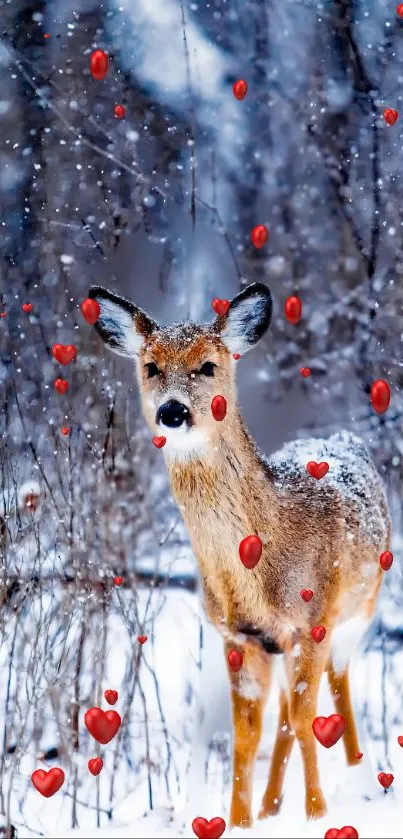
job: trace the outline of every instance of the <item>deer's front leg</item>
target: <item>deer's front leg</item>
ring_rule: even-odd
[[[312,728],[312,723],[317,715],[317,700],[321,678],[326,666],[329,652],[330,640],[327,636],[320,644],[316,644],[310,635],[301,640],[299,656],[291,655],[291,650],[285,654],[285,660],[289,686],[289,720],[300,747],[304,771],[305,785],[305,797],[306,813],[308,818],[320,818],[326,814],[327,809],[319,778],[317,755],[317,743]]]
[[[231,685],[231,691],[233,722],[233,783],[230,820],[230,826],[250,827],[252,823],[252,807],[253,773],[256,755],[261,736],[264,711],[270,683],[272,668],[271,658],[258,647],[247,643],[242,647],[226,642],[225,647],[226,659],[230,649],[237,649],[243,653],[244,658],[242,669],[235,674],[227,664]]]

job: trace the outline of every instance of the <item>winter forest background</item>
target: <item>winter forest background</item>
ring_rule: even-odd
[[[1,368],[0,517],[0,811],[4,836],[49,836],[129,829],[134,836],[166,826],[196,789],[196,802],[184,829],[188,836],[194,815],[227,815],[231,753],[225,670],[220,641],[205,624],[197,595],[197,570],[178,514],[169,493],[161,454],[153,448],[143,422],[130,363],[105,352],[93,329],[84,322],[78,306],[94,281],[129,296],[161,321],[210,318],[212,297],[230,298],[246,283],[257,279],[270,285],[275,304],[273,325],[265,342],[239,363],[239,393],[244,415],[260,446],[268,452],[295,436],[320,435],[347,425],[367,440],[387,485],[394,521],[394,565],[385,582],[379,612],[354,676],[355,697],[373,770],[395,772],[394,792],[379,793],[384,831],[399,788],[397,734],[403,731],[402,519],[400,501],[403,472],[402,411],[403,201],[401,120],[389,127],[382,118],[384,107],[402,108],[403,23],[392,0],[129,0],[0,0],[0,312]],[[106,765],[98,779],[89,775],[86,761],[96,753],[82,716],[90,705],[103,705],[104,688],[118,689],[122,726],[117,738],[101,750]],[[31,787],[30,774],[37,767],[62,766],[67,778],[61,793],[46,801]],[[71,387],[63,397],[52,386],[60,371],[50,352],[55,342],[77,345],[77,361],[62,370]],[[383,418],[373,413],[368,389],[375,378],[387,378],[392,390],[391,408]],[[89,53],[98,46],[110,54],[107,79],[95,82],[89,71]],[[295,328],[283,318],[284,300],[295,292],[303,300],[303,321]],[[268,226],[269,244],[257,251],[250,242],[250,231],[257,223]],[[258,765],[264,778],[271,746],[273,714],[268,710],[268,731]],[[233,98],[232,82],[245,78],[250,90],[242,103]],[[276,835],[301,836],[304,828],[279,822]],[[201,801],[204,773],[210,790],[204,810]],[[113,115],[116,102],[127,108],[122,121]],[[311,378],[301,379],[299,367],[311,366]],[[276,828],[266,821],[262,835],[275,835]],[[121,589],[113,586],[114,575],[125,577]],[[149,637],[143,648],[136,639],[142,632]]]

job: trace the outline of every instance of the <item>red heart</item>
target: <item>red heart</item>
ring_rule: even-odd
[[[118,693],[116,690],[108,689],[109,690],[105,690],[104,695],[105,698],[109,705],[115,705],[118,699]]]
[[[95,776],[99,775],[103,767],[103,762],[102,758],[98,757],[94,758],[93,758],[88,761],[88,768],[92,775]]]
[[[359,839],[359,835],[357,831],[354,827],[350,826],[345,826],[339,829],[335,828],[329,829],[325,834],[324,839]]]
[[[338,714],[333,714],[328,717],[316,717],[312,724],[312,729],[316,738],[321,744],[327,748],[329,748],[336,744],[343,734],[345,727],[345,720],[343,716]]]
[[[233,356],[234,360],[239,360],[241,357],[240,353],[233,353]]]
[[[314,627],[313,627],[311,631],[311,635],[313,639],[316,643],[321,643],[323,640],[326,634],[326,629],[323,625],[319,625]]]
[[[86,727],[92,736],[101,744],[106,744],[110,742],[116,734],[120,727],[121,723],[121,716],[115,711],[104,711],[97,707],[93,707],[86,712],[84,716],[84,720]]]
[[[22,306],[22,310],[27,313],[30,313],[33,309],[33,304],[31,303],[24,303]]]
[[[121,576],[116,576],[114,579],[114,584],[118,587],[120,587],[123,583],[123,577]]]
[[[259,537],[255,535],[249,535],[242,540],[239,545],[239,553],[241,561],[245,568],[252,569],[257,565],[261,557],[262,551],[262,543]]]
[[[57,392],[61,394],[65,394],[67,391],[69,387],[69,383],[65,380],[61,378],[57,378],[54,383],[54,387]]]
[[[395,124],[399,116],[398,111],[392,108],[387,108],[383,110],[383,115],[386,123],[391,126]]]
[[[243,662],[243,653],[237,650],[233,649],[228,652],[227,658],[228,664],[230,668],[233,672],[238,672],[242,668]]]
[[[318,480],[324,477],[327,473],[329,469],[329,464],[326,462],[322,462],[318,463],[314,461],[310,461],[307,465],[307,470],[310,475]]]
[[[70,345],[54,344],[52,347],[52,352],[54,357],[60,364],[64,365],[68,365],[76,356],[76,348],[74,345]]]
[[[358,760],[362,758],[363,757],[363,753],[359,752],[358,751],[355,755],[355,758]]]
[[[393,562],[393,556],[392,552],[388,551],[385,551],[380,555],[379,560],[381,566],[384,571],[385,571],[389,570]]]
[[[309,602],[312,598],[314,593],[312,590],[303,589],[300,591],[300,595],[305,602]]]
[[[90,324],[94,324],[99,318],[101,310],[99,303],[95,299],[87,298],[81,302],[81,310],[85,320]]]
[[[308,367],[301,367],[299,371],[301,375],[301,376],[305,378],[310,376],[311,374],[311,369]]]
[[[148,637],[147,635],[139,635],[137,638],[138,642],[142,645],[147,641]]]
[[[65,426],[61,428],[61,431],[62,435],[66,436],[69,435],[70,431],[70,428]]]
[[[403,747],[403,736],[398,736],[397,740],[399,745],[399,746]]]
[[[202,817],[196,817],[192,823],[192,828],[198,839],[220,839],[226,828],[226,822],[221,817],[215,817],[209,821]]]
[[[384,772],[380,772],[378,775],[378,779],[381,785],[386,789],[390,787],[393,782],[394,778],[393,774],[389,774]]]
[[[156,448],[162,448],[166,443],[166,437],[164,436],[155,436],[152,438],[152,442]]]
[[[65,773],[61,768],[55,767],[47,771],[41,769],[35,770],[31,776],[31,780],[36,789],[45,797],[48,798],[54,795],[63,785],[65,778]]]
[[[212,307],[218,316],[223,317],[227,314],[230,306],[230,301],[218,298],[214,298],[212,302]]]
[[[221,395],[216,395],[213,399],[211,403],[211,410],[213,417],[216,421],[221,421],[225,418],[227,410],[227,403],[225,398]]]

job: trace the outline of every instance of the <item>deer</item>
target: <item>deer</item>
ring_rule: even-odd
[[[277,728],[268,779],[258,817],[277,816],[281,805],[286,768],[296,739],[300,748],[305,784],[305,807],[307,818],[321,818],[328,811],[319,776],[317,741],[311,726],[318,713],[318,694],[322,676],[326,674],[337,713],[345,719],[343,741],[348,766],[357,766],[361,757],[349,681],[350,654],[355,642],[361,641],[372,619],[383,576],[379,556],[390,547],[391,525],[385,487],[362,440],[345,428],[324,439],[296,439],[268,458],[259,451],[242,418],[236,392],[236,369],[240,357],[258,344],[270,326],[273,305],[270,289],[255,281],[230,300],[227,311],[206,324],[189,323],[161,326],[138,306],[120,295],[98,286],[91,287],[88,296],[99,304],[99,317],[94,327],[109,349],[132,360],[136,368],[143,414],[152,434],[166,439],[162,449],[174,498],[183,517],[198,564],[205,612],[222,637],[230,684],[233,733],[233,775],[229,826],[249,828],[253,823],[252,804],[253,772],[261,735],[265,708],[276,662],[282,662]],[[259,537],[263,551],[255,567],[247,569],[240,559],[239,545],[250,534]],[[226,416],[217,421],[210,407],[217,394],[226,399]],[[306,470],[308,461],[328,463],[326,476],[317,479]],[[233,648],[244,656],[239,670],[229,667],[228,654]],[[325,638],[317,644],[310,631],[316,626],[325,626]],[[300,594],[305,588],[314,592],[308,603]],[[336,645],[340,630],[344,641]]]

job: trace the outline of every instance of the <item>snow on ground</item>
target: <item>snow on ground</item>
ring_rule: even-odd
[[[101,828],[97,830],[95,807],[96,779],[88,779],[93,788],[93,810],[81,808],[78,829],[71,830],[70,801],[61,793],[46,801],[27,785],[31,831],[19,830],[21,839],[31,835],[36,825],[43,836],[76,839],[83,837],[122,839],[129,837],[189,837],[194,835],[191,826],[193,818],[200,815],[210,818],[219,815],[227,820],[230,790],[230,777],[225,779],[225,766],[216,759],[210,759],[207,788],[203,791],[202,771],[191,790],[189,804],[185,808],[186,771],[190,751],[183,747],[184,738],[190,734],[198,725],[194,707],[186,707],[182,697],[190,680],[198,690],[198,673],[196,665],[199,623],[197,601],[192,596],[174,592],[167,595],[168,599],[157,620],[153,637],[144,654],[158,674],[160,693],[176,767],[180,776],[179,791],[171,790],[175,811],[168,807],[163,782],[152,779],[154,812],[150,812],[147,775],[140,776],[121,764],[115,780],[117,802],[111,822],[101,813]],[[399,774],[399,765],[403,760],[403,750],[398,746],[397,737],[403,730],[395,723],[400,709],[400,699],[392,682],[386,681],[385,708],[382,699],[382,660],[380,652],[369,652],[353,666],[352,689],[359,709],[358,720],[362,725],[364,706],[371,723],[371,738],[360,739],[364,755],[362,765],[356,768],[346,768],[342,741],[328,751],[318,745],[324,790],[329,806],[328,815],[321,821],[306,823],[303,807],[304,799],[301,763],[297,746],[292,755],[286,778],[283,806],[278,817],[256,823],[252,830],[232,830],[233,837],[322,837],[330,827],[355,826],[361,838],[401,837],[401,802],[403,798],[403,772]],[[202,695],[205,714],[203,725],[206,736],[216,729],[229,730],[228,706],[221,715],[219,704],[225,703],[226,679],[220,641],[213,628],[206,633],[204,689]],[[275,728],[277,691],[274,686],[267,708],[265,732],[256,769],[254,807],[257,812],[267,775]],[[125,650],[118,624],[109,640],[108,669],[104,684],[116,688],[123,678]],[[152,723],[150,730],[158,740],[157,753],[163,754],[161,723],[153,695],[152,684],[145,681],[142,688],[147,691],[147,711]],[[108,746],[103,749],[106,764],[101,775],[101,796],[111,780],[112,768]],[[321,690],[318,713],[326,715],[334,711],[325,681]],[[382,770],[394,772],[396,778],[391,789],[385,793],[377,781],[377,773]],[[395,655],[393,663],[396,671],[403,671],[403,653]],[[386,761],[382,737],[385,732],[388,738],[388,747],[391,767]],[[86,755],[80,763],[80,774],[86,772]],[[369,802],[363,799],[363,791],[373,797]],[[141,727],[131,735],[141,737]],[[27,776],[33,768],[26,766]]]

